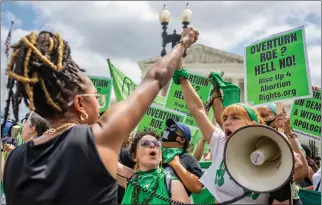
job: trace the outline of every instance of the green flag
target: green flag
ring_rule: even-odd
[[[222,79],[223,73],[217,72],[211,72],[209,78],[213,83],[213,84],[217,86],[222,90],[224,95],[223,98],[223,105],[226,107],[232,104],[241,102],[240,101],[240,88],[237,86],[229,82],[227,82]],[[214,92],[216,88],[214,88],[212,92],[212,93]]]
[[[112,83],[113,83],[113,87],[117,102],[123,101],[125,99],[130,95],[137,86],[137,84],[131,79],[127,76],[125,75],[117,68],[111,63],[109,59],[108,58],[108,63],[109,67],[110,75],[113,80]],[[162,96],[157,96],[155,100],[154,99],[154,103],[162,106],[164,104],[165,98]]]

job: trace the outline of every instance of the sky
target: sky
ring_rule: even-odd
[[[114,65],[139,84],[141,77],[141,72],[137,64],[138,61],[160,55],[161,49],[161,26],[159,20],[159,14],[164,4],[171,13],[171,19],[168,30],[170,34],[175,28],[179,34],[182,30],[180,15],[186,4],[184,1],[172,1],[156,2],[140,1],[134,2],[118,1],[112,2],[90,1],[86,2],[72,1],[41,2],[31,1],[16,2],[12,1],[1,1],[1,104],[3,109],[5,84],[4,75],[7,60],[4,51],[4,43],[7,36],[11,20],[15,21],[11,42],[15,43],[23,36],[35,31],[47,30],[56,33],[60,33],[63,38],[68,41],[71,48],[73,58],[81,67],[86,69],[88,75],[98,75],[109,76],[106,59],[110,58]],[[217,1],[208,2],[200,1],[189,2],[189,7],[193,14],[191,25],[198,30],[200,34],[198,43],[243,56],[244,46],[250,43],[273,34],[291,29],[301,25],[305,26],[306,37],[311,79],[313,85],[321,87],[321,2],[298,1],[246,2],[239,1],[233,2],[227,1],[223,2]]]

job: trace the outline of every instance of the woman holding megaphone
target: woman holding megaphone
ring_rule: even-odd
[[[234,104],[224,108],[222,102],[220,91],[217,87],[214,93],[215,116],[222,112],[221,119],[223,121],[218,124],[222,124],[223,130],[220,129],[212,124],[212,122],[208,119],[206,111],[200,98],[189,82],[189,75],[184,68],[175,72],[174,77],[174,82],[181,83],[184,99],[192,115],[196,121],[205,139],[209,143],[212,154],[212,164],[211,166],[201,179],[201,181],[215,197],[217,202],[221,203],[235,199],[233,202],[240,204],[289,204],[291,197],[290,184],[288,183],[280,189],[271,193],[257,193],[249,192],[235,183],[227,173],[224,162],[224,149],[228,138],[238,129],[247,125],[264,124],[257,111],[243,104]],[[260,181],[255,181],[252,183],[260,183]],[[215,169],[215,173],[211,171]]]

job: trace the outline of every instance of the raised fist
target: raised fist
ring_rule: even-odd
[[[185,28],[181,36],[181,39],[186,47],[189,48],[194,43],[198,40],[199,32],[190,27],[186,28]]]

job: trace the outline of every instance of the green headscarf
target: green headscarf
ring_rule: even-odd
[[[275,114],[276,115],[277,115],[277,111],[276,104],[270,104],[266,106]]]
[[[173,160],[176,155],[180,156],[183,152],[184,151],[183,148],[168,148],[162,147],[161,150],[162,148],[163,164],[167,164],[168,163],[172,160]]]
[[[132,179],[134,181],[129,180],[127,187],[121,204],[137,204],[135,203],[142,204],[170,204],[170,203],[155,197],[150,193],[147,193],[135,188],[134,184],[131,183],[136,182],[138,182],[139,185],[149,190],[167,198],[169,198],[169,196],[166,183],[165,178],[167,174],[163,168],[158,168],[153,170],[142,172],[137,172],[135,175],[137,176]]]
[[[258,125],[259,123],[259,121],[254,111],[249,106],[239,103],[236,104],[238,105],[244,108],[244,109],[248,114],[251,120],[255,121]]]
[[[226,107],[232,104],[241,102],[240,101],[240,88],[237,86],[229,82],[224,81],[222,78],[220,73],[216,72],[211,72],[208,79],[214,83],[214,85],[218,86],[223,92],[224,96],[223,97],[223,103],[224,107]],[[212,92],[213,93],[217,87],[215,87]]]

